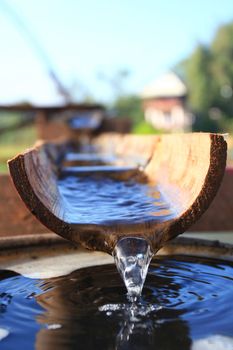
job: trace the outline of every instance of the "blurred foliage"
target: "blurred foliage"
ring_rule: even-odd
[[[159,134],[163,132],[161,131],[156,129],[150,124],[145,121],[140,121],[142,122],[137,123],[133,128],[132,132],[135,134]]]
[[[189,93],[188,98],[188,103],[190,108],[196,116],[196,121],[194,125],[194,130],[209,131],[231,131],[233,120],[233,22],[220,27],[217,31],[210,45],[198,45],[190,56],[184,61],[179,63],[175,68],[176,72],[184,79],[187,85]]]
[[[1,112],[0,115],[0,129],[2,128],[6,128],[16,124],[19,122],[20,122],[21,118],[22,117],[20,113],[10,113],[10,115],[6,112],[7,113]]]
[[[115,101],[112,107],[114,114],[118,117],[128,117],[132,120],[134,125],[142,121],[143,121],[144,117],[143,110],[142,111],[141,101],[139,97],[134,95],[123,95],[125,96],[118,97]]]
[[[0,134],[0,172],[7,172],[7,160],[13,157],[17,154],[28,148],[33,145],[36,139],[36,131],[34,126],[29,126],[21,129],[7,132]],[[7,115],[8,120],[4,117],[0,116],[0,128],[3,127],[9,126],[19,121],[20,116],[15,115],[11,115]]]
[[[115,101],[112,107],[115,116],[120,118],[121,117],[126,117],[131,119],[132,123],[132,132],[136,134],[155,134],[160,133],[159,131],[155,129],[152,125],[146,122],[144,118],[144,113],[142,109],[142,103],[140,97],[133,95],[123,95],[125,96],[118,97]]]
[[[122,68],[109,76],[103,73],[99,74],[99,78],[107,83],[113,92],[114,98],[113,102],[109,106],[110,113],[115,117],[124,118],[129,118],[132,122],[133,128],[133,132],[140,133],[155,133],[155,129],[144,121],[144,114],[140,97],[136,95],[126,93],[126,86],[129,78],[131,74],[130,70],[126,68]]]

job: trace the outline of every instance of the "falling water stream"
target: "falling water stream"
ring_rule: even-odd
[[[113,253],[116,266],[122,278],[127,289],[128,294],[131,299],[136,299],[136,300],[140,297],[147,273],[150,262],[153,255],[150,246],[146,240],[142,238],[129,237],[125,237],[118,241]]]

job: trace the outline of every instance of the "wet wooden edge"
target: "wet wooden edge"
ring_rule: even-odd
[[[7,261],[15,260],[15,258],[19,259],[20,264],[20,258],[23,257],[29,260],[34,260],[35,258],[51,256],[50,257],[66,253],[68,254],[75,252],[77,253],[77,260],[79,252],[85,252],[85,249],[79,245],[76,246],[70,242],[66,241],[54,233],[48,234],[23,235],[16,237],[4,238],[0,238],[0,245],[1,257],[0,262],[5,265]],[[218,240],[212,241],[200,238],[176,237],[175,239],[168,242],[158,251],[155,257],[163,255],[172,256],[176,255],[202,257],[205,258],[213,258],[233,261],[233,244],[223,243]]]
[[[47,246],[52,245],[60,245],[75,246],[69,241],[65,240],[61,237],[54,233],[48,233],[44,234],[31,234],[21,235],[9,237],[0,237],[0,251],[19,249],[26,247],[31,247],[43,245]]]
[[[103,225],[87,224],[73,225],[67,223],[60,219],[47,209],[37,196],[29,181],[27,171],[25,167],[24,157],[27,153],[38,151],[43,144],[38,147],[18,156],[9,162],[9,168],[14,184],[23,200],[29,209],[44,225],[64,238],[82,245],[86,248],[104,251],[111,254],[112,249],[117,240],[128,233],[136,235],[142,235],[142,230],[147,230],[145,237],[154,246],[155,244],[153,235],[154,231],[153,223],[147,222],[142,224],[124,225],[117,225],[110,227]],[[201,191],[196,199],[190,207],[178,219],[167,221],[156,226],[156,230],[161,233],[156,235],[157,245],[160,238],[160,247],[167,241],[188,229],[202,214],[208,207],[216,194],[224,173],[226,161],[226,143],[222,135],[214,134],[209,134],[211,143],[210,154],[210,165]]]
[[[218,240],[212,241],[200,238],[196,239],[196,238],[183,237],[181,236],[167,242],[158,252],[158,255],[174,255],[191,256],[207,258],[213,258],[226,260],[233,261],[233,244],[223,243]]]

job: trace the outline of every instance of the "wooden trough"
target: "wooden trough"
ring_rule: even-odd
[[[110,253],[119,239],[126,236],[143,237],[149,242],[155,252],[171,239],[187,230],[193,223],[197,221],[210,204],[218,189],[224,173],[226,161],[226,143],[222,135],[201,133],[190,134],[153,136],[142,136],[111,134],[102,135],[93,139],[91,144],[93,153],[87,154],[70,142],[56,143],[40,143],[31,149],[9,161],[9,169],[15,186],[26,205],[42,224],[61,236],[75,243],[81,244],[88,249],[99,250]],[[171,210],[171,215],[158,215],[147,220],[139,218],[134,222],[130,220],[121,220],[113,214],[111,222],[105,221],[104,217],[96,223],[91,221],[92,213],[85,201],[85,211],[90,220],[77,222],[69,219],[67,201],[60,192],[59,185],[59,179],[63,176],[64,172],[69,175],[88,176],[92,173],[104,178],[111,176],[116,181],[133,181],[140,184],[146,184],[158,188],[163,199],[168,203]],[[96,207],[101,206],[101,202],[95,202]],[[88,200],[92,201],[91,195]]]

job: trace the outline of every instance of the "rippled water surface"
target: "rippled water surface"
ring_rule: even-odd
[[[60,192],[64,199],[65,205],[65,221],[72,223],[77,223],[81,224],[88,223],[96,224],[129,223],[139,223],[147,221],[164,221],[173,218],[175,214],[169,204],[161,194],[157,187],[131,180],[126,181],[116,180],[106,176],[89,176],[81,177],[68,175],[61,178],[58,182],[58,187]]]
[[[52,279],[42,280],[29,279],[9,271],[0,271],[0,340],[0,349],[7,349],[109,349],[141,349],[180,350],[191,349],[193,341],[214,335],[221,335],[227,337],[233,337],[233,317],[232,308],[233,282],[233,265],[222,261],[181,257],[171,258],[159,258],[152,260],[148,273],[142,296],[138,303],[133,304],[128,301],[124,287],[114,265],[107,265],[77,270],[66,276]]]

